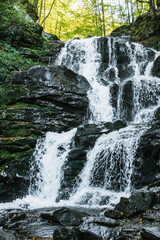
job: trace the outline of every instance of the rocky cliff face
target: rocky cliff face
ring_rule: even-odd
[[[29,182],[29,176],[30,160],[34,150],[37,138],[44,136],[46,131],[55,131],[57,132],[66,131],[81,124],[87,111],[88,103],[87,92],[89,85],[85,78],[76,74],[73,72],[64,68],[56,66],[50,67],[37,66],[30,69],[28,71],[15,73],[1,88],[1,101],[0,130],[1,128],[0,139],[1,143],[0,148],[1,181],[0,186],[1,187],[0,200],[5,201],[8,199],[12,199],[19,195],[23,195],[26,193]]]

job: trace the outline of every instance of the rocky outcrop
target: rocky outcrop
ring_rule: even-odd
[[[1,103],[0,128],[1,126],[0,139],[1,143],[0,148],[1,180],[0,178],[1,196],[0,201],[11,199],[23,194],[18,194],[21,188],[25,195],[29,181],[29,172],[30,160],[34,150],[37,138],[44,135],[46,131],[54,131],[58,132],[70,130],[72,128],[77,126],[83,122],[84,117],[87,112],[88,104],[87,92],[89,85],[85,78],[76,74],[71,71],[61,67],[56,66],[50,67],[43,67],[39,66],[29,69],[28,71],[15,73],[1,89]],[[9,187],[10,191],[4,190]]]
[[[124,36],[129,36],[130,40],[134,42],[138,42],[144,44],[145,46],[153,48],[157,50],[160,50],[160,16],[158,13],[158,8],[156,14],[153,18],[149,12],[146,14],[139,16],[133,24],[129,25],[124,25],[120,27],[115,29],[111,34],[111,36],[117,37]]]
[[[137,155],[135,165],[140,175],[136,177],[137,178],[133,181],[135,182],[135,187],[142,187],[147,185],[159,179],[160,178],[159,174],[160,170],[159,162],[160,144],[160,126],[159,122],[155,122],[151,128],[145,133],[142,136],[140,140],[139,146],[137,150]]]

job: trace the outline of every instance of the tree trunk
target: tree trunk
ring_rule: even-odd
[[[43,27],[45,32],[45,21],[46,17],[45,19],[46,7],[46,1],[44,1],[44,18]]]
[[[125,0],[126,5],[127,9],[128,17],[128,23],[130,24],[131,23],[130,19],[130,15],[129,8],[128,0]]]
[[[156,0],[157,9],[158,8],[160,7],[160,0]]]
[[[133,4],[132,0],[130,1],[131,7],[131,11],[132,23],[134,23],[134,17]]]
[[[43,0],[41,0],[40,11],[39,15],[38,24],[40,24],[40,21],[42,13],[43,4]]]
[[[155,15],[155,5],[154,0],[149,0],[149,5],[151,14],[154,15]]]
[[[104,37],[106,35],[105,28],[105,19],[104,6],[103,0],[101,0],[102,7],[102,11],[103,25],[103,31]]]
[[[98,13],[99,17],[100,27],[101,37],[103,33],[102,30],[102,23],[100,11],[99,4],[98,5]]]

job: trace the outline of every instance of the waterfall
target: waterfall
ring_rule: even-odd
[[[127,126],[118,130],[103,134],[97,139],[93,148],[88,150],[86,163],[81,173],[79,174],[77,183],[70,195],[69,200],[64,200],[56,203],[59,191],[63,178],[64,164],[67,160],[68,153],[74,146],[73,138],[78,130],[74,129],[68,132],[58,133],[47,133],[45,139],[38,142],[34,155],[35,161],[32,166],[31,171],[31,182],[30,193],[24,201],[28,202],[33,206],[37,206],[37,201],[40,206],[50,206],[58,204],[79,205],[89,206],[90,205],[98,207],[103,206],[111,207],[118,202],[121,196],[128,196],[133,188],[132,177],[135,170],[134,164],[136,151],[139,143],[140,138],[147,129],[154,116],[155,111],[160,105],[160,79],[152,76],[151,71],[155,60],[160,54],[152,49],[148,49],[137,43],[131,43],[124,39],[108,37],[100,38],[95,37],[84,39],[75,39],[67,41],[59,56],[56,61],[56,64],[66,67],[74,72],[83,76],[88,80],[90,87],[88,92],[89,106],[89,114],[87,122],[97,124],[119,120],[125,122]]]

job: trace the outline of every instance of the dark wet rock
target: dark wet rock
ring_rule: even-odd
[[[79,228],[80,228],[80,231],[87,233],[89,233],[94,235],[98,238],[96,239],[103,240],[103,239],[110,240],[121,240],[123,239],[123,235],[122,235],[121,231],[116,230],[111,228],[106,227],[96,223],[92,223],[84,224],[82,223]],[[89,240],[91,238],[87,239]]]
[[[133,106],[134,108],[133,102],[134,104],[133,97],[133,82],[131,80],[127,81],[123,86],[122,95],[121,107],[120,105],[121,113],[121,118],[125,121],[132,121],[133,115]]]
[[[112,107],[116,109],[117,111],[118,97],[119,88],[118,84],[114,83],[113,83],[110,88],[110,96],[111,96],[110,100]]]
[[[62,208],[54,212],[53,213],[53,217],[55,217],[60,224],[64,226],[78,226],[80,225],[82,221],[81,218],[85,216],[88,216],[88,214],[81,212],[80,212],[73,210],[63,207],[65,208]]]
[[[154,64],[152,70],[152,75],[158,77],[160,77],[160,55],[154,62]]]
[[[86,162],[86,151],[82,148],[76,148],[72,150],[71,150],[68,155],[68,161],[66,161],[63,168],[64,170],[63,176],[63,180],[61,182],[61,186],[59,191],[59,195],[57,199],[58,202],[61,199],[68,199],[70,195],[70,194],[73,190],[78,182],[78,178],[77,177],[82,170]]]
[[[80,125],[77,130],[77,132],[74,138],[75,144],[75,145],[77,148],[80,147],[84,148],[86,150],[94,146],[96,140],[103,132],[103,130],[106,131],[108,130],[104,128],[106,127],[104,126],[93,124],[83,124],[85,125]]]
[[[4,201],[13,200],[16,195],[21,197],[27,193],[29,182],[29,173],[31,157],[34,151],[37,139],[48,131],[54,131],[58,132],[70,130],[72,128],[77,126],[83,122],[85,114],[87,113],[88,103],[87,92],[89,85],[85,78],[74,73],[70,70],[58,66],[48,67],[36,66],[27,71],[15,73],[3,87],[1,98],[1,106],[5,105],[5,108],[1,108],[0,113],[0,161],[2,168],[2,176],[0,179],[0,186],[1,192],[0,197],[0,201]],[[11,191],[6,191],[8,187]]]
[[[122,219],[123,217],[123,213],[116,210],[108,210],[104,212],[104,215],[107,217],[115,219]]]
[[[53,236],[54,240],[79,240],[79,230],[75,228],[70,229],[68,228],[58,228],[60,229],[56,229],[53,234]]]
[[[56,217],[53,213],[54,212],[43,212],[45,213],[41,213],[41,215],[40,215],[42,219],[50,221],[55,224],[59,224],[58,225],[60,224]]]
[[[158,180],[159,176],[160,169],[159,166],[159,162],[160,142],[160,127],[158,122],[157,122],[146,132],[141,136],[138,149],[137,150],[135,166],[137,167],[138,171],[140,174],[140,176],[137,176],[135,183],[136,188],[137,187],[142,187],[146,185],[151,184],[157,180]]]
[[[0,239],[3,240],[16,240],[17,239],[14,234],[6,232],[0,230]]]
[[[88,216],[90,217],[84,217],[81,219],[83,222],[81,225],[82,228],[82,224],[84,228],[85,226],[85,224],[94,223],[96,223],[102,225],[102,226],[115,227],[119,225],[119,222],[117,220],[102,216],[96,216],[98,217],[92,216]]]
[[[160,179],[148,185],[148,189],[155,187],[160,187]]]
[[[49,65],[51,65],[55,64],[56,58],[57,60],[58,55],[60,52],[62,48],[63,46],[64,48],[64,42],[57,40],[51,40],[51,42],[49,42],[49,47],[48,51],[44,54],[43,58],[41,59],[42,63]]]
[[[118,211],[123,213],[124,215],[125,216],[130,217],[135,214],[148,210],[151,206],[154,200],[154,194],[151,192],[135,192],[128,198],[126,198],[122,197],[119,203],[115,206],[115,210],[119,210]]]
[[[141,232],[142,239],[147,240],[152,240],[150,239],[155,240],[160,240],[160,227],[149,227],[147,228],[142,228],[142,234]]]
[[[10,221],[14,222],[18,221],[23,220],[26,218],[26,214],[24,213],[16,213],[15,215],[15,213],[11,216]]]

